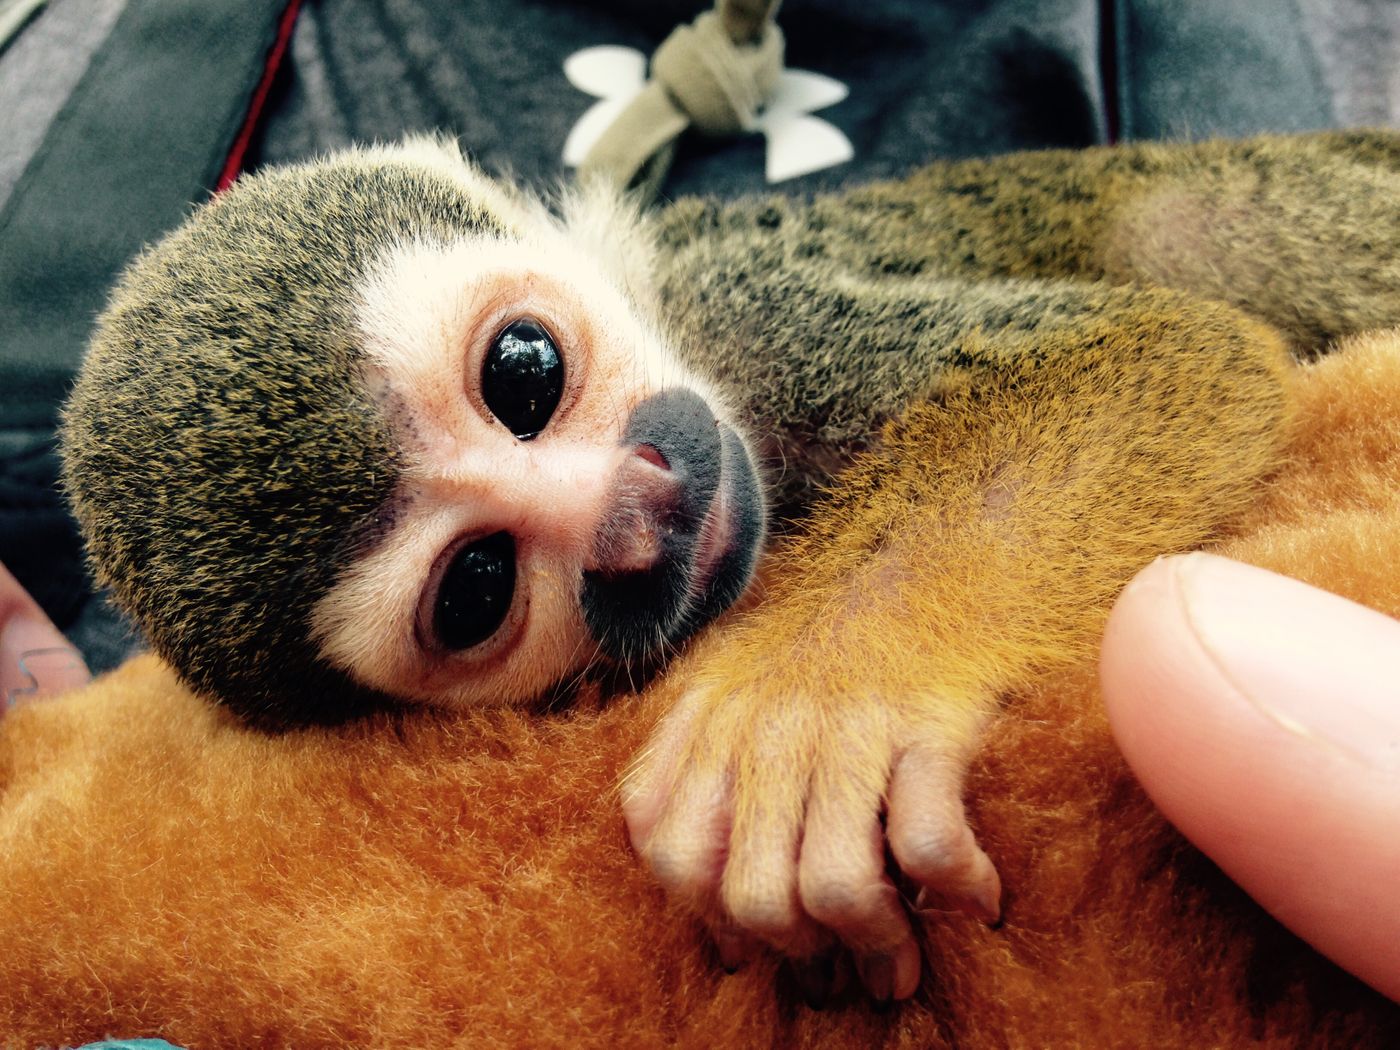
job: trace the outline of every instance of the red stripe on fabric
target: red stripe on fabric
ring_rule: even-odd
[[[268,55],[261,78],[253,94],[241,128],[228,154],[215,189],[216,194],[231,186],[242,170],[243,162],[270,92],[277,72],[284,58],[303,0],[290,0],[279,20],[277,35]]]

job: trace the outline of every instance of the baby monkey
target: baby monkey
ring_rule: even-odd
[[[708,920],[725,961],[738,962],[758,940],[809,963],[840,941],[872,995],[887,1001],[915,993],[921,961],[905,898],[998,918],[1001,886],[963,817],[960,783],[979,731],[999,698],[1089,646],[1114,594],[1147,559],[1208,540],[1258,492],[1288,432],[1290,351],[1309,353],[1348,331],[1396,323],[1396,138],[1378,134],[1025,155],[934,166],[904,180],[810,201],[680,202],[646,219],[599,187],[564,198],[558,213],[481,175],[447,145],[422,139],[246,177],[134,263],[115,290],[65,414],[65,479],[99,578],[191,685],[264,727],[335,721],[395,700],[454,707],[530,703],[597,666],[637,672],[667,659],[746,590],[770,520],[803,520],[771,558],[773,583],[753,611],[692,647],[669,687],[670,706],[625,784],[624,809],[635,845],[665,886]]]

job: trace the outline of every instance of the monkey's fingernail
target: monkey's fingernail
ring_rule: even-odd
[[[927,887],[920,887],[913,903],[913,909],[918,912],[949,912],[955,910],[942,895],[932,891]]]
[[[926,887],[921,887],[914,901],[914,908],[915,912],[946,914],[965,912],[970,910],[964,900]]]
[[[894,963],[892,999],[901,1000],[911,997],[917,989],[922,965],[922,958],[918,942],[912,938],[908,938],[896,949],[893,958]]]
[[[1000,886],[995,884],[983,884],[969,899],[975,907],[969,912],[989,925],[1000,925],[1001,918]]]
[[[893,998],[895,981],[895,961],[892,956],[884,954],[861,955],[857,960],[857,968],[862,982],[877,1007],[887,1007]]]
[[[746,937],[732,929],[720,928],[712,931],[712,938],[722,967],[728,974],[733,974],[749,960],[749,943]]]
[[[929,913],[963,913],[991,925],[998,925],[1001,917],[999,894],[999,885],[985,885],[969,894],[945,894],[922,887],[914,900],[914,911]]]
[[[814,1010],[822,1010],[829,1000],[834,990],[836,978],[836,967],[834,954],[824,953],[805,959],[793,960],[790,965],[793,976],[804,1001],[808,1007]]]

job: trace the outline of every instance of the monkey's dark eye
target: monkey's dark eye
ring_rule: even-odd
[[[500,532],[463,547],[452,558],[443,575],[436,595],[433,616],[433,631],[436,640],[445,650],[456,651],[472,647],[491,637],[502,624],[510,608],[515,585],[515,555],[513,539],[508,533]]]
[[[550,337],[540,325],[528,320],[516,320],[500,333],[486,355],[482,373],[482,395],[487,407],[518,439],[528,440],[538,435],[555,411],[563,389],[564,369],[561,355]]]

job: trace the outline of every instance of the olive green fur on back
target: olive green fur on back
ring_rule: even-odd
[[[700,199],[679,200],[656,223],[663,261],[697,277],[685,254],[701,242],[724,242],[715,254],[731,254],[780,241],[787,256],[865,277],[1060,278],[1168,286],[1225,302],[1267,319],[1309,353],[1345,333],[1386,324],[1400,270],[1390,239],[1400,196],[1400,132],[1373,130],[1179,144],[1145,143],[1074,151],[1052,150],[929,165],[900,180],[877,183],[803,202],[775,196],[726,204]]]
[[[417,165],[388,162],[372,150],[244,179],[132,264],[113,294],[65,412],[62,440],[65,485],[85,536],[97,579],[146,632],[152,644],[196,689],[224,701],[251,720],[276,724],[339,719],[373,700],[316,659],[308,635],[309,611],[347,561],[349,545],[373,539],[376,515],[396,485],[397,451],[379,407],[369,402],[353,318],[352,288],[383,246],[419,239],[449,240],[498,230],[499,223],[448,176]]]
[[[660,251],[656,288],[678,345],[750,404],[769,453],[779,509],[798,509],[890,419],[919,399],[934,396],[969,365],[965,333],[1053,331],[1095,315],[1121,320],[1163,308],[1166,287],[1184,310],[1203,299],[1230,304],[1278,329],[1298,356],[1314,355],[1345,334],[1399,323],[1400,258],[1392,231],[1400,212],[1400,135],[1384,130],[1194,143],[1146,144],[1075,151],[1047,151],[929,165],[906,178],[803,201],[774,196],[723,203],[699,198],[680,200],[652,220]]]

